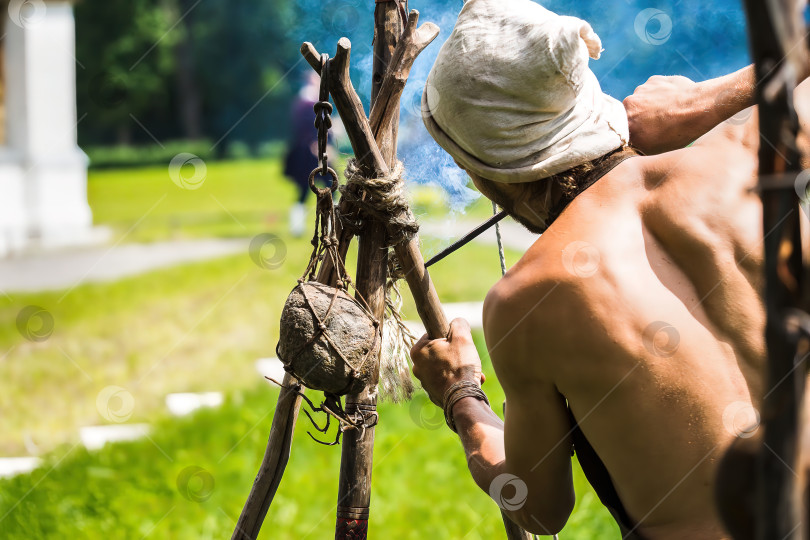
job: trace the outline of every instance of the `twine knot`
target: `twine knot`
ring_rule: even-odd
[[[387,243],[389,247],[408,241],[418,233],[418,225],[410,209],[404,193],[404,184],[403,180],[404,168],[402,162],[398,162],[391,172],[387,175],[375,178],[369,178],[363,175],[356,160],[352,159],[347,164],[345,172],[347,183],[339,187],[343,197],[354,204],[367,214],[384,224],[387,234]]]

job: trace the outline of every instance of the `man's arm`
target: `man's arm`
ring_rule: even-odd
[[[725,76],[697,83],[685,77],[675,76],[671,77],[653,76],[624,100],[630,128],[630,142],[644,153],[652,155],[682,148],[698,139],[719,124],[755,104],[754,66],[750,66]]]
[[[718,152],[717,144],[730,140],[736,146],[742,145],[755,157],[758,153],[760,138],[758,112],[758,107],[754,105],[736,114],[732,120],[721,123],[695,141],[693,146],[707,146],[711,148],[710,152]],[[793,97],[793,101],[800,125],[800,131],[797,141],[803,157],[801,167],[806,168],[810,167],[810,113],[810,79],[805,79],[796,86]],[[708,157],[709,163],[712,158]]]
[[[563,398],[552,385],[537,381],[527,374],[514,373],[503,380],[509,404],[505,426],[494,412],[483,402],[471,397],[462,398],[453,408],[453,418],[466,455],[469,469],[477,485],[492,497],[511,519],[527,530],[540,534],[554,534],[562,528],[573,509],[574,497],[570,455],[570,427]],[[415,374],[434,402],[439,405],[446,389],[455,382],[462,380],[481,381],[480,362],[466,322],[457,318],[451,324],[451,330],[447,339],[429,340],[426,335],[413,347],[412,354]],[[511,346],[505,344],[499,350],[507,355]],[[523,381],[517,388],[514,381]]]

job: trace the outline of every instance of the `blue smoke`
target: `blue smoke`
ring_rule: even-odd
[[[599,61],[592,61],[591,66],[605,92],[621,100],[652,75],[682,75],[695,80],[715,78],[750,64],[744,12],[739,1],[717,0],[710,3],[693,0],[615,0],[611,3],[577,0],[543,0],[541,4],[557,13],[577,16],[590,22],[602,40],[605,51]],[[402,97],[399,154],[406,167],[408,180],[420,184],[437,184],[444,189],[450,207],[459,211],[478,197],[477,192],[469,188],[467,177],[432,139],[423,126],[420,113],[420,101],[426,78],[442,44],[448,37],[463,4],[462,0],[413,0],[409,7],[420,11],[420,22],[434,21],[440,28],[441,34],[419,57],[413,67],[407,87]],[[318,13],[320,17],[310,17],[307,25],[297,25],[289,37],[298,41],[311,40],[320,51],[333,54],[338,37],[345,36],[352,40],[352,79],[367,109],[369,104],[372,63],[371,41],[373,29],[373,4],[358,0],[334,0],[323,3],[318,0],[299,0],[299,9],[309,13]],[[654,14],[642,17],[642,12]]]

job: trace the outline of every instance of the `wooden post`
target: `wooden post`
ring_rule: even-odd
[[[375,104],[397,44],[404,29],[403,15],[407,12],[407,8],[401,11],[400,2],[407,5],[407,0],[377,0],[375,7],[374,50],[373,54],[371,104],[372,108]],[[378,145],[385,161],[392,167],[397,159],[397,140],[399,120],[399,109],[397,105],[396,110],[392,116],[390,125],[378,140]]]
[[[367,537],[370,506],[374,435],[375,429],[372,424],[365,428],[346,431],[343,436],[338,495],[335,540],[363,539]],[[385,225],[375,220],[367,220],[364,230],[359,237],[356,282],[358,293],[364,297],[374,315],[379,321],[383,321],[385,306],[385,287],[388,265],[388,251]],[[403,28],[397,2],[375,3],[374,57],[372,89],[372,107],[375,102],[387,67]],[[375,368],[369,385],[359,394],[346,396],[346,410],[349,414],[360,413],[376,422],[377,383],[379,372],[380,347],[375,353]],[[378,146],[384,162],[391,168],[396,162],[396,141],[398,122],[394,121],[390,130]]]
[[[761,417],[764,443],[757,457],[756,486],[755,538],[759,540],[798,540],[804,537],[802,518],[802,498],[794,471],[798,469],[799,445],[801,437],[801,415],[806,369],[795,366],[798,335],[787,326],[788,309],[802,308],[800,299],[803,288],[801,250],[799,201],[792,182],[775,189],[768,180],[780,176],[784,179],[795,179],[800,169],[796,140],[798,124],[791,102],[797,79],[807,68],[807,51],[802,22],[792,0],[745,0],[752,51],[756,64],[757,98],[761,139],[759,154],[759,172],[763,207],[766,332],[768,355],[766,378],[766,395],[762,403]]]
[[[266,449],[258,472],[232,535],[232,540],[255,540],[259,532],[274,497],[277,491],[290,456],[294,430],[301,404],[302,398],[293,389],[301,383],[289,373],[285,373],[276,406]],[[317,282],[333,285],[334,276],[330,268],[320,267]],[[301,391],[305,390],[301,385]]]
[[[300,408],[301,398],[291,389],[298,381],[289,374],[285,374],[274,414],[266,451],[246,503],[240,515],[231,540],[254,540],[257,536],[273,498],[278,488],[290,455],[293,432]]]

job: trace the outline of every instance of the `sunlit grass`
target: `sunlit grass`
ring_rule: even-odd
[[[88,195],[96,224],[111,226],[117,236],[129,241],[151,241],[178,238],[225,237],[247,237],[272,229],[286,228],[289,206],[297,196],[296,187],[282,175],[282,163],[278,160],[249,160],[229,162],[213,162],[205,165],[204,180],[191,185],[195,189],[184,189],[173,182],[169,167],[152,167],[140,169],[90,171]],[[409,191],[416,215],[423,219],[437,218],[446,215],[448,206],[445,194],[437,186],[421,186],[409,184]],[[476,219],[487,216],[492,212],[488,202],[482,198],[473,203],[461,214]],[[195,172],[183,169],[182,175],[191,176]]]
[[[79,446],[65,445],[52,454],[48,464],[31,474],[0,482],[0,509],[2,538],[227,538],[232,531],[263,454],[278,391],[263,383],[249,383],[245,381],[250,390],[232,392],[222,409],[202,411],[189,418],[177,420],[160,415],[149,438],[135,443],[109,445],[99,452],[89,453]],[[457,437],[444,427],[440,411],[421,393],[410,405],[381,404],[375,443],[370,538],[503,538],[501,519],[497,506],[472,482]],[[305,433],[309,426],[303,415],[298,424],[291,458],[280,489],[268,514],[260,537],[285,539],[326,538],[333,536],[340,450],[315,444]],[[618,538],[618,530],[576,467],[574,476],[579,501],[562,538]],[[491,377],[487,390],[494,404],[501,402],[504,396]],[[485,360],[485,371],[492,376],[491,365]]]
[[[251,236],[270,228],[280,228],[286,225],[286,209],[295,196],[295,186],[281,177],[281,163],[277,160],[216,162],[205,164],[204,179],[190,186],[195,189],[184,189],[171,180],[169,167],[154,167],[139,169],[90,171],[88,197],[93,211],[95,223],[112,226],[117,234],[126,236],[127,241],[147,241],[180,237],[236,237]],[[182,174],[189,176],[194,173],[183,169]]]
[[[256,266],[247,254],[165,269],[112,283],[81,285],[64,296],[62,291],[14,296],[12,300],[0,298],[0,346],[6,355],[0,365],[0,409],[11,412],[0,415],[0,454],[13,455],[24,450],[26,440],[45,449],[70,439],[77,426],[100,422],[94,399],[103,388],[113,385],[128,389],[137,400],[132,421],[145,419],[161,405],[165,393],[184,391],[227,390],[241,387],[256,374],[252,363],[259,357],[274,356],[280,312],[287,295],[301,274],[310,249],[306,240],[284,237],[288,257],[278,269],[268,270]],[[458,262],[477,269],[475,275],[457,273],[453,264],[438,265],[432,273],[443,301],[480,300],[499,275],[498,263],[492,250],[473,244]],[[27,305],[41,306],[54,317],[54,333],[44,342],[30,342],[17,331],[16,316]],[[405,317],[418,316],[405,290]]]

